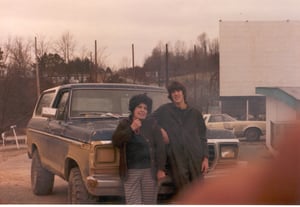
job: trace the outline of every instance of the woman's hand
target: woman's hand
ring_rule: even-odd
[[[166,177],[166,175],[164,171],[162,170],[158,170],[157,175],[157,179],[158,181]]]
[[[136,133],[138,133],[140,128],[142,125],[142,124],[141,120],[137,119],[134,119],[130,127],[131,127],[132,130]]]

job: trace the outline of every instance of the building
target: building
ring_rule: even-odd
[[[248,119],[250,115],[259,116],[266,113],[265,96],[256,93],[256,87],[272,87],[276,86],[285,87],[298,87],[300,78],[300,21],[291,21],[287,20],[281,21],[219,21],[220,34],[220,95],[222,106],[222,111],[229,112],[234,116],[242,116]]]
[[[246,113],[251,112],[251,108],[256,104],[260,108],[265,107],[266,121],[266,144],[270,151],[275,153],[280,139],[287,129],[294,126],[295,121],[299,121],[300,97],[300,21],[257,21],[253,22],[247,21],[241,22],[235,22],[231,21],[227,22],[220,21],[220,94],[222,102],[229,102],[234,108],[242,106],[240,110],[245,109]],[[260,101],[255,103],[255,99]]]
[[[276,150],[281,137],[289,127],[293,126],[294,123],[300,119],[300,87],[256,87],[256,93],[261,94],[266,96],[266,120],[267,124],[266,131],[266,144],[268,148],[272,153],[276,154]]]

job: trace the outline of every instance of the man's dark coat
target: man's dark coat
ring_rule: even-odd
[[[169,139],[169,143],[167,149],[168,161],[170,165],[171,174],[176,186],[180,189],[181,187],[197,178],[202,177],[201,167],[204,157],[208,157],[208,148],[206,136],[206,126],[201,112],[189,106],[183,110],[178,108],[172,103],[168,103],[159,107],[152,115],[158,122],[159,126],[167,131]]]

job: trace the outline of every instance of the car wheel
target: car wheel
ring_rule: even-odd
[[[31,172],[31,184],[33,192],[36,195],[47,195],[51,193],[53,189],[54,181],[54,174],[48,171],[47,169],[43,168],[41,163],[39,155],[37,150],[36,149],[33,153],[32,159]]]
[[[82,179],[82,177],[80,171],[78,167],[76,167],[71,169],[69,178],[68,187],[68,202],[72,204],[89,204],[96,203],[97,199],[97,197],[91,195],[87,190]]]
[[[260,131],[256,128],[250,128],[246,130],[245,135],[246,139],[249,141],[256,141],[260,139],[260,133],[261,135]]]

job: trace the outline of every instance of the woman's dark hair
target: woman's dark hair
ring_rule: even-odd
[[[183,94],[185,103],[187,101],[186,98],[186,89],[184,85],[177,81],[173,81],[167,88],[168,92],[168,98],[172,101],[173,101],[172,98],[171,94],[175,91],[179,91],[181,90]]]
[[[149,113],[151,113],[152,109],[152,99],[145,94],[139,94],[134,96],[130,99],[129,104],[129,110],[130,110],[132,114],[134,110],[139,104],[144,103],[147,107],[148,114]]]

